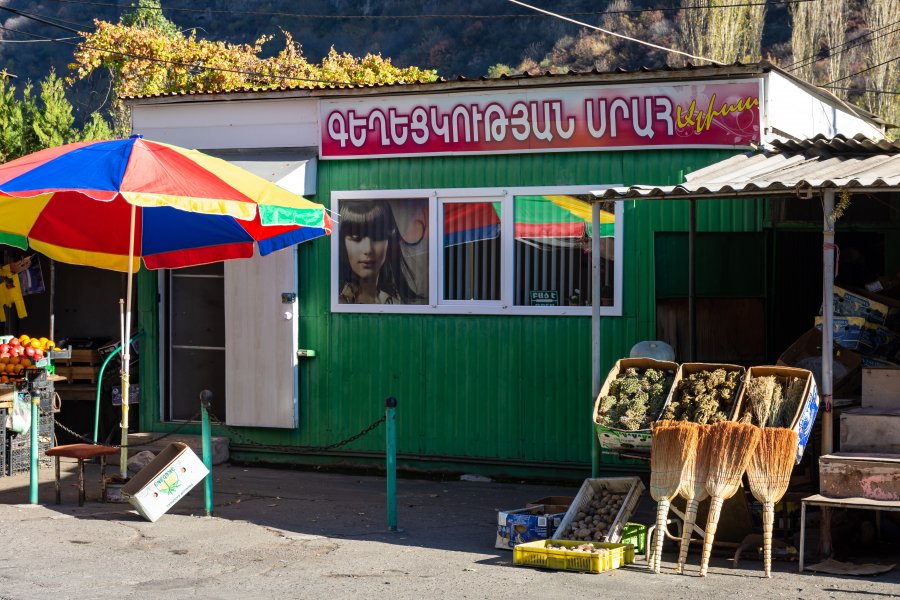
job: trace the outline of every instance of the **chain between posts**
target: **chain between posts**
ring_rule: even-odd
[[[386,415],[382,415],[381,417],[357,433],[338,442],[324,446],[312,447],[305,447],[292,449],[292,453],[297,453],[304,454],[325,451],[335,449],[346,445],[363,437],[383,424],[386,419]],[[210,420],[223,427],[241,441],[256,448],[274,450],[284,450],[285,446],[281,445],[264,444],[251,439],[238,430],[228,425],[211,412],[209,412]]]
[[[173,430],[157,437],[150,439],[139,444],[118,445],[114,444],[102,444],[102,445],[115,448],[120,448],[143,447],[148,446],[179,432],[190,425],[194,425],[200,415],[200,411],[186,421],[181,423]],[[58,420],[54,419],[55,426],[78,439],[89,444],[94,445],[93,439],[88,438],[76,432]],[[41,411],[41,416],[46,416],[48,413]]]
[[[338,442],[324,446],[296,448],[292,452],[304,454],[331,450],[345,446],[367,435],[385,422],[386,414],[381,417],[357,433]],[[233,427],[228,425],[211,412],[208,412],[210,420],[224,428],[242,442],[256,448],[272,450],[283,450],[286,446],[280,445],[264,444],[252,439]],[[116,448],[127,447],[139,447],[148,446],[175,434],[190,425],[196,425],[195,421],[201,416],[199,412],[186,421],[180,424],[173,430],[157,437],[150,439],[139,444],[129,444],[125,446],[113,444],[103,444],[103,445]],[[76,432],[58,420],[54,420],[56,427],[86,443],[93,444],[93,440]],[[48,414],[42,411],[42,416]]]

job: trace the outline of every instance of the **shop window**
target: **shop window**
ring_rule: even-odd
[[[441,301],[470,301],[497,302],[501,300],[501,224],[502,202],[477,201],[473,202],[443,202],[442,209],[441,238],[443,248],[441,277],[442,285]]]
[[[590,197],[585,195],[558,195],[536,196],[523,195],[514,197],[515,224],[515,241],[514,245],[515,275],[514,297],[516,306],[592,306],[591,264],[592,260],[592,230]],[[614,285],[614,245],[615,209],[612,201],[601,204],[600,256],[601,306],[612,306]]]
[[[429,296],[429,246],[427,236],[429,220],[429,208],[427,199],[420,198],[341,200],[338,204],[339,221],[334,236],[337,242],[338,274],[338,303],[342,305],[379,305],[410,306],[426,304]]]
[[[600,203],[600,231],[593,232],[591,191],[603,189],[600,185],[556,188],[407,190],[332,193],[332,207],[339,217],[332,239],[332,311],[342,312],[554,315],[590,315],[592,302],[592,263],[595,235],[598,239],[601,314],[621,315],[621,262],[614,259],[621,253],[622,204]]]

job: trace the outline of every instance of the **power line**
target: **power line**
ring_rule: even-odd
[[[510,2],[545,14],[563,20],[616,37],[644,45],[665,51],[721,65],[722,63],[708,58],[692,55],[688,53],[668,48],[611,31],[579,21],[542,9],[524,3],[518,0],[507,0]]]
[[[144,10],[156,10],[168,12],[212,13],[237,14],[256,16],[297,17],[295,18],[330,20],[399,20],[422,19],[501,19],[540,18],[540,14],[528,13],[518,13],[495,15],[458,14],[376,15],[338,15],[253,11],[167,7],[145,7]],[[651,12],[708,9],[751,6],[783,6],[819,0],[776,0],[771,1],[739,3],[719,5],[710,4],[690,7],[667,7],[602,11],[559,13],[564,16],[599,16],[611,14],[630,14]],[[53,0],[62,3],[123,8],[119,4],[96,2],[85,0]]]
[[[880,90],[873,88],[844,87],[836,86],[828,86],[832,89],[836,89],[852,91],[863,93],[869,92],[878,94],[893,95],[900,95],[900,92],[896,91]]]
[[[852,39],[829,50],[829,56],[835,56],[849,50],[853,47],[863,44],[896,32],[898,30],[892,30],[878,35],[866,40],[861,39],[888,28],[897,25],[900,21],[896,21],[862,34]],[[798,60],[788,64],[783,67],[787,71],[792,72],[800,69],[806,66],[811,62],[815,62],[820,52],[806,58]],[[795,67],[790,70],[791,65]]]
[[[45,39],[23,40],[18,40],[0,39],[0,44],[28,43],[40,43],[60,41],[64,40],[79,39],[78,37],[72,37],[68,38]],[[4,27],[0,27],[5,30],[9,30]]]
[[[84,36],[61,38],[47,38],[47,37],[21,30],[15,29],[0,25],[0,30],[16,33],[33,37],[39,39],[25,40],[14,40],[0,39],[0,43],[17,43],[54,42],[74,39],[78,39]]]
[[[848,79],[869,71],[894,61],[900,59],[900,55],[893,58],[883,62],[861,70],[851,74],[831,81],[820,85],[819,87],[824,87],[829,86],[834,83]]]
[[[0,6],[0,10],[7,11],[22,17],[59,28],[68,31],[72,33],[81,34],[82,32],[72,28],[56,23],[45,18],[40,15],[25,13],[17,9],[6,6]],[[88,27],[77,23],[71,23],[79,26]],[[57,19],[62,22],[69,22],[61,20]]]

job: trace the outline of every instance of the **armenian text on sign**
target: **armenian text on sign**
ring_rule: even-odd
[[[644,147],[743,147],[760,142],[761,80],[731,82],[683,83],[648,85],[575,87],[549,90],[484,92],[437,96],[427,95],[324,101],[321,105],[321,157],[326,158],[356,158],[418,154],[447,154],[556,151],[567,149],[620,149]]]

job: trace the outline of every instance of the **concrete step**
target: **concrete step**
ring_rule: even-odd
[[[129,438],[129,458],[140,452],[147,450],[157,454],[173,442],[185,442],[197,456],[202,458],[202,443],[201,436],[197,435],[174,434],[144,446],[147,441],[160,437],[163,433],[130,433]],[[212,459],[213,465],[225,463],[229,460],[229,438],[214,436],[211,438],[212,444]],[[108,465],[119,465],[119,454],[108,457]]]

